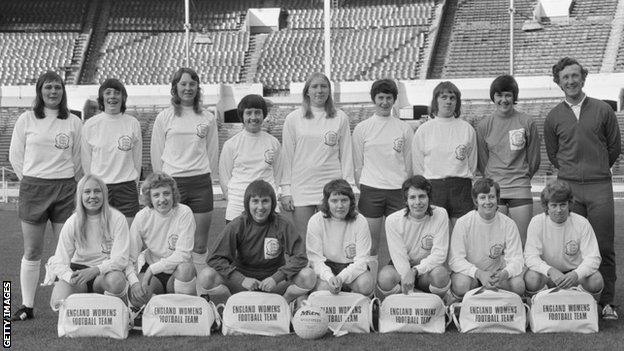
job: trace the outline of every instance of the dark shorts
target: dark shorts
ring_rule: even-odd
[[[113,184],[107,184],[107,186],[109,197],[109,204],[121,212],[126,217],[134,217],[140,209],[138,198],[139,197],[137,185],[135,181],[130,181],[126,182]]]
[[[449,216],[453,218],[458,218],[464,215],[474,209],[474,205],[471,194],[472,184],[471,179],[467,178],[453,177],[441,179],[434,179],[430,180],[432,187],[432,195],[431,204],[445,208]]]
[[[531,198],[500,198],[498,204],[501,205],[505,206],[508,208],[512,208],[533,204],[533,199]]]
[[[154,274],[154,275],[160,282],[165,292],[167,292],[167,284],[170,278],[173,274],[172,274],[161,272],[162,273]],[[144,274],[149,267],[149,266],[146,262],[141,269],[140,272]]]
[[[400,189],[380,189],[360,184],[360,190],[361,192],[358,204],[358,211],[364,216],[370,218],[379,218],[383,216],[387,216],[405,207],[405,202],[402,190]]]
[[[90,267],[85,265],[74,263],[70,263],[70,269],[75,272],[75,271],[85,269]],[[87,293],[92,293],[94,292],[93,287],[94,282],[97,277],[97,275],[95,279],[94,277],[92,280],[87,281],[86,286],[87,284]]]
[[[175,178],[180,195],[180,202],[190,207],[193,213],[203,213],[213,211],[213,197],[212,182],[210,173],[200,175],[187,177],[173,177]]]
[[[23,221],[32,224],[39,224],[47,222],[48,219],[53,223],[63,223],[73,214],[76,188],[76,183],[74,178],[59,179],[46,179],[24,176],[20,183],[19,194],[18,216]]]

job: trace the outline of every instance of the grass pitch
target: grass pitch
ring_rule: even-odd
[[[140,333],[132,330],[127,340],[116,340],[101,338],[70,339],[57,337],[57,315],[48,307],[52,287],[41,287],[38,291],[35,304],[35,320],[12,323],[12,350],[104,350],[110,349],[123,350],[213,350],[290,350],[294,349],[325,350],[399,350],[403,349],[436,350],[590,350],[624,350],[624,309],[620,309],[620,320],[611,322],[600,321],[600,333],[590,335],[574,334],[534,334],[530,332],[519,335],[495,334],[461,334],[451,325],[445,334],[353,334],[335,338],[329,335],[319,340],[302,340],[294,334],[280,337],[236,336],[214,335],[210,337],[171,337],[153,338],[143,337]],[[2,281],[12,281],[12,309],[16,308],[21,302],[19,282],[19,269],[23,243],[17,212],[13,209],[0,209],[0,268]],[[616,225],[615,241],[619,279],[616,284],[616,305],[624,305],[624,283],[622,272],[624,265],[624,216],[624,201],[615,201]],[[44,274],[43,265],[55,250],[57,240],[48,229],[46,236],[42,267],[41,280]],[[215,235],[224,227],[224,208],[215,208],[210,234]],[[537,213],[542,208],[536,201],[533,209]]]

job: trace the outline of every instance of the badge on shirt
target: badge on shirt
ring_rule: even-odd
[[[350,260],[354,258],[356,255],[356,245],[353,243],[349,243],[344,249],[346,258]]]
[[[461,144],[457,146],[455,150],[455,158],[458,160],[462,161],[466,160],[468,152],[468,146],[463,144]]]
[[[178,235],[176,234],[170,234],[167,241],[169,250],[173,251],[175,250],[178,238]]]
[[[505,248],[503,244],[495,244],[491,246],[489,252],[489,258],[493,259],[493,260],[497,259],[504,254],[504,248]]]
[[[208,125],[206,124],[198,124],[196,127],[196,134],[198,137],[203,139],[204,138],[207,136]]]
[[[578,254],[579,250],[579,245],[577,241],[575,240],[571,240],[567,242],[566,242],[564,250],[565,254],[569,256],[574,256]]]
[[[266,149],[264,153],[264,160],[267,164],[271,165],[273,164],[275,155],[274,150],[270,149]]]
[[[64,133],[58,133],[55,137],[55,147],[62,150],[64,149],[68,149],[70,145],[70,137],[68,134]]]
[[[518,150],[522,150],[525,146],[526,141],[525,140],[525,131],[524,127],[519,129],[511,130],[507,133],[509,133],[509,137],[510,149],[515,151]]]
[[[433,245],[433,235],[429,234],[426,235],[425,234],[421,240],[421,248],[425,250],[429,251],[432,249]]]
[[[402,153],[402,152],[404,148],[405,140],[403,137],[399,137],[393,140],[393,149],[398,153]]]
[[[278,257],[280,253],[280,246],[279,242],[277,238],[265,238],[264,241],[264,259],[274,259]]]
[[[118,140],[118,149],[122,151],[130,151],[132,148],[132,139],[131,137],[127,135],[122,135]]]
[[[338,141],[338,134],[334,131],[329,131],[324,134],[324,143],[329,146],[332,147],[337,145]]]

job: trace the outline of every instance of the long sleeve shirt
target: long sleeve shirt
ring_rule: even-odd
[[[432,205],[433,212],[431,216],[427,215],[421,219],[417,219],[410,215],[406,216],[404,209],[395,212],[387,217],[385,225],[388,248],[393,265],[401,277],[406,276],[414,265],[420,277],[438,266],[442,266],[446,263],[449,243],[449,222],[446,209]]]
[[[580,279],[587,277],[596,272],[601,262],[601,256],[593,228],[587,219],[575,213],[571,213],[566,221],[560,224],[553,222],[548,215],[541,213],[532,218],[528,228],[525,250],[525,261],[528,268],[547,276],[550,268],[555,268],[562,272],[574,270]]]
[[[72,178],[79,174],[81,169],[80,154],[80,142],[82,126],[82,121],[74,115],[70,114],[67,119],[58,119],[58,110],[52,110],[45,108],[45,117],[41,119],[36,118],[33,111],[24,112],[17,120],[13,131],[9,151],[9,160],[19,180],[26,176],[48,179],[55,179]]]
[[[277,184],[281,174],[281,161],[280,157],[281,145],[275,137],[263,131],[252,133],[243,130],[226,141],[223,146],[219,160],[219,169],[220,185],[224,194],[227,194],[227,203],[225,219],[231,221],[244,211],[243,200],[244,193],[248,185],[256,179],[262,179],[271,184],[277,193]]]
[[[216,245],[209,256],[208,265],[213,268],[224,278],[239,284],[247,277],[262,280],[271,276],[277,284],[285,280],[292,280],[308,263],[305,251],[305,244],[302,238],[296,232],[293,225],[287,220],[279,215],[272,221],[268,221],[262,224],[257,223],[245,214],[236,218],[225,227],[218,237]]]
[[[86,242],[81,245],[78,236],[82,234],[76,231],[76,213],[72,214],[65,223],[60,233],[55,253],[49,260],[46,266],[47,272],[46,277],[53,281],[55,276],[69,283],[73,272],[70,266],[71,262],[91,267],[97,267],[102,275],[115,270],[124,271],[128,263],[129,251],[129,232],[126,218],[117,210],[111,209],[109,221],[110,237],[105,237],[101,229],[100,216],[87,216],[85,223]]]
[[[173,106],[160,112],[156,118],[153,127],[150,150],[152,165],[154,172],[161,171],[176,177],[187,177],[211,173],[213,179],[218,178],[218,140],[217,123],[213,114],[205,110],[200,114],[196,114],[192,108],[183,106],[181,116],[175,116]]]
[[[499,183],[501,190],[500,197],[505,198],[531,198],[531,179],[538,170],[540,163],[540,136],[537,126],[530,116],[515,110],[510,117],[501,117],[494,115],[488,116],[481,121],[476,129],[478,150],[478,168],[484,176],[491,178]]]
[[[313,269],[322,280],[328,281],[335,276],[330,267],[326,265],[326,261],[349,264],[337,276],[346,284],[352,283],[358,276],[367,271],[371,245],[371,238],[369,226],[365,218],[360,214],[352,221],[339,220],[332,217],[325,218],[323,212],[318,212],[310,218],[307,228],[306,243],[307,256]]]
[[[524,266],[524,262],[520,237],[516,224],[512,219],[498,212],[492,220],[484,220],[475,209],[458,219],[452,233],[449,258],[449,265],[452,271],[476,278],[477,269],[492,272],[505,269],[511,278],[521,274]]]
[[[544,139],[549,160],[559,171],[558,177],[562,179],[583,182],[599,182],[612,180],[610,168],[615,162],[621,152],[621,138],[620,131],[615,114],[608,104],[596,99],[586,97],[582,104],[578,120],[569,105],[564,101],[553,108],[548,115],[544,124]]]
[[[384,117],[373,115],[372,117],[359,123],[353,131],[353,155],[356,182],[379,189],[400,189],[404,180],[412,176],[412,167],[411,142],[413,138],[412,128],[404,122],[392,116]]]
[[[283,195],[292,195],[295,206],[317,205],[321,203],[323,186],[331,180],[339,178],[346,179],[354,188],[353,153],[348,118],[344,112],[338,109],[334,118],[327,118],[325,110],[312,107],[313,118],[308,119],[303,116],[303,109],[298,109],[292,112],[287,116],[283,127],[282,146],[282,159],[283,173],[281,184]]]
[[[155,274],[162,273],[172,273],[180,263],[191,262],[191,254],[194,244],[194,237],[196,226],[192,211],[189,207],[183,204],[178,204],[163,216],[153,208],[145,207],[137,213],[132,223],[130,230],[131,243],[130,248],[130,269],[125,272],[131,285],[138,282],[137,274],[142,267],[137,267],[138,256],[144,250],[145,261],[149,266],[151,271]]]
[[[467,122],[458,118],[443,118],[437,117],[421,125],[415,132],[412,144],[413,173],[421,175],[428,179],[442,179],[450,177],[472,178],[477,167],[477,153],[476,134],[473,127]]]
[[[81,141],[81,158],[84,171],[98,176],[107,184],[113,184],[138,180],[141,174],[142,156],[142,138],[140,124],[136,118],[130,115],[124,114],[111,115],[106,113],[101,113],[86,121],[83,127]]]

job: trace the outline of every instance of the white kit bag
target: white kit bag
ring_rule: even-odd
[[[143,310],[142,325],[142,331],[144,336],[209,336],[212,328],[218,328],[220,325],[220,317],[214,304],[201,297],[181,294],[162,294],[153,296]]]
[[[278,294],[254,291],[243,291],[233,295],[228,299],[223,312],[223,320],[222,333],[225,335],[256,335],[273,336],[289,334],[291,314],[290,308],[284,297]]]
[[[58,337],[106,337],[118,339],[126,339],[131,327],[129,310],[125,303],[119,298],[95,293],[79,293],[68,296],[60,305],[58,320]]]
[[[372,330],[375,330],[372,311],[375,305],[379,303],[377,298],[371,299],[361,294],[350,292],[341,292],[334,294],[328,291],[314,291],[306,301],[307,305],[318,307],[322,309],[327,315],[329,320],[329,328],[335,336],[341,336],[350,333],[368,333]]]
[[[511,292],[500,289],[488,289],[482,287],[468,291],[465,295],[462,302],[451,304],[449,308],[455,324],[458,330],[463,333],[469,333],[473,332],[482,333],[524,333],[526,330],[526,324],[527,320],[526,313],[527,305],[523,303],[519,295]],[[455,310],[460,307],[459,320],[456,315]]]
[[[595,333],[599,331],[598,322],[598,306],[592,295],[577,288],[566,289],[552,288],[538,293],[532,297],[531,311],[529,319],[532,331],[536,333],[564,332],[587,333]]]
[[[412,292],[409,294],[395,294],[387,296],[381,304],[379,315],[379,333],[399,332],[414,333],[444,333],[447,325],[446,319],[446,315],[447,310],[441,298],[437,295],[429,293],[417,292]]]

